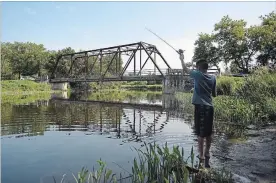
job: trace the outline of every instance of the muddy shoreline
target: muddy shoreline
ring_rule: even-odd
[[[210,160],[213,165],[223,166],[227,169],[234,173],[234,178],[235,182],[244,183],[276,183],[276,125],[272,125],[258,129],[252,129],[248,130],[246,136],[246,140],[240,141],[232,141],[228,139],[221,137],[217,136],[211,149],[212,159]]]

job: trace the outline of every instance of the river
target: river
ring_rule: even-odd
[[[191,148],[196,146],[196,139],[192,127],[193,122],[191,113],[193,110],[182,109],[184,105],[173,96],[150,92],[125,92],[115,91],[113,92],[101,92],[89,94],[85,93],[60,93],[43,100],[35,100],[28,96],[17,97],[13,100],[11,96],[3,100],[1,107],[1,132],[2,173],[1,178],[3,183],[19,183],[23,182],[32,183],[50,183],[59,182],[66,173],[65,182],[75,182],[71,173],[77,174],[84,167],[90,169],[97,168],[97,160],[102,160],[107,163],[107,167],[113,170],[113,173],[120,174],[124,177],[128,176],[133,160],[138,155],[134,148],[141,149],[145,143],[151,143],[155,142],[162,145],[167,142],[169,146],[178,145],[184,148],[186,158],[190,155]],[[263,182],[276,179],[275,158],[275,137],[276,127],[266,128],[249,132],[246,139],[240,142],[226,137],[225,131],[230,129],[230,133],[240,131],[238,127],[231,125],[226,126],[218,123],[215,118],[215,130],[214,139],[211,149],[211,166],[216,167],[225,166],[235,174],[236,182]],[[33,99],[28,103],[29,98]]]
[[[80,95],[71,94],[63,99],[59,96],[53,96],[50,100],[38,101],[26,104],[12,104],[6,103],[2,105],[1,127],[2,131],[1,137],[2,143],[2,182],[9,183],[13,183],[26,182],[30,183],[45,182],[54,182],[53,175],[58,183],[64,173],[67,181],[73,180],[72,173],[76,174],[84,166],[90,169],[97,165],[97,160],[101,159],[107,163],[107,167],[111,169],[116,173],[126,173],[124,169],[128,170],[131,166],[133,159],[138,154],[132,148],[141,148],[144,143],[154,142],[163,144],[167,141],[169,146],[177,145],[184,146],[187,157],[190,152],[191,148],[195,143],[195,136],[193,135],[191,121],[189,115],[184,118],[182,113],[179,113],[171,109],[164,110],[164,96],[159,93],[147,93],[149,94],[124,96],[119,102],[116,98],[110,102],[101,102],[94,102],[88,98],[97,99],[97,93],[87,97]],[[176,105],[173,98],[169,98],[169,105]],[[122,103],[131,103],[132,105],[120,104]]]

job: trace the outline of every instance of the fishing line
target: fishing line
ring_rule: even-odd
[[[171,45],[159,36],[155,33],[146,27],[144,28],[156,36],[164,42],[173,49],[179,54],[179,51],[178,51]]]
[[[171,45],[166,41],[159,36],[155,33],[146,27],[144,28],[156,36],[164,42],[179,54],[179,55],[184,57],[184,52],[186,50],[179,49],[178,51]],[[183,64],[184,60],[184,59],[183,57],[183,63],[181,59],[181,63],[184,70],[184,64],[183,66],[184,62]],[[192,65],[193,65],[193,61],[192,60]],[[193,70],[193,66],[192,67]]]

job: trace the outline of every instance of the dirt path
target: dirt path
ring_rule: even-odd
[[[217,136],[211,151],[213,156],[211,162],[214,165],[221,165],[232,171],[235,175],[235,181],[245,183],[249,182],[264,183],[276,183],[276,126],[272,126],[257,130],[248,130],[247,135],[248,139],[243,142],[235,142],[227,140],[218,137]]]

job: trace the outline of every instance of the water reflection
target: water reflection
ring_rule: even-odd
[[[144,142],[156,142],[163,143],[168,142],[169,146],[177,144],[185,147],[188,153],[193,143],[193,135],[190,126],[181,118],[175,117],[167,110],[162,105],[164,99],[160,93],[155,94],[143,92],[134,94],[121,92],[119,93],[94,93],[87,96],[84,94],[73,94],[68,95],[60,94],[54,94],[50,100],[33,102],[26,105],[22,104],[18,105],[6,103],[2,104],[1,126],[2,130],[2,181],[7,183],[22,182],[34,183],[41,179],[55,175],[71,174],[80,170],[82,166],[86,166],[90,168],[101,158],[108,163],[108,167],[112,169],[118,174],[123,171],[119,168],[111,163],[114,162],[122,166],[126,169],[130,168],[129,162],[137,154],[129,148],[133,147],[140,148]],[[19,176],[12,176],[15,174]]]
[[[172,95],[162,95],[159,93],[142,93],[133,94],[129,93],[124,93],[118,94],[124,97],[114,97],[112,93],[72,93],[69,95],[61,93],[53,95],[50,100],[37,101],[26,105],[13,105],[6,103],[2,105],[2,114],[1,118],[2,130],[2,136],[7,136],[14,135],[16,138],[28,136],[44,135],[46,131],[83,131],[87,135],[106,135],[110,138],[128,138],[124,142],[132,140],[139,142],[145,137],[150,137],[154,134],[162,132],[168,121],[177,121],[183,118],[189,125],[193,126],[193,116],[191,111],[186,111],[182,108],[183,104]],[[215,123],[216,134],[223,135],[226,131],[228,136],[241,136],[245,130],[239,126],[229,125],[218,120]],[[102,96],[102,101],[98,100]]]
[[[162,102],[162,95],[147,94],[145,95],[133,97],[131,95],[125,96],[123,101],[129,100],[127,102],[132,101],[132,104],[128,103],[100,102],[88,100],[90,98],[97,98],[96,94],[93,96],[80,93],[72,93],[69,98],[63,94],[54,94],[51,100],[47,101],[40,101],[27,105],[19,105],[3,104],[2,106],[3,110],[1,124],[2,122],[2,136],[13,137],[17,138],[29,136],[43,135],[46,131],[68,131],[67,135],[70,135],[72,131],[84,131],[86,135],[105,135],[109,138],[121,138],[126,139],[122,142],[127,142],[132,141],[141,142],[143,138],[151,137],[154,134],[161,132],[168,122],[170,114],[170,112],[166,111],[162,105],[158,105]],[[143,99],[147,101],[147,105],[139,101],[143,100]]]

